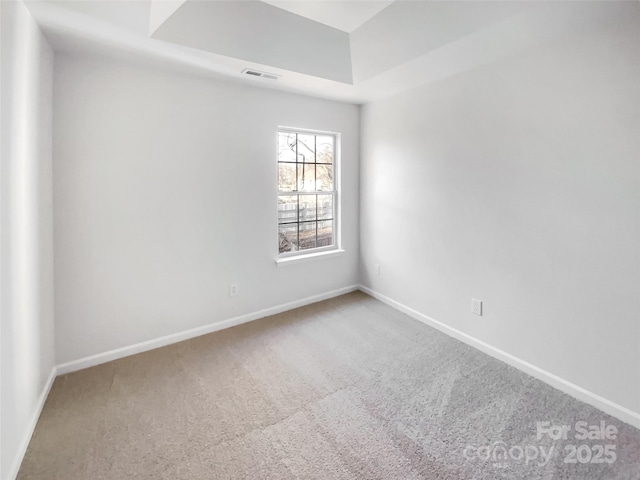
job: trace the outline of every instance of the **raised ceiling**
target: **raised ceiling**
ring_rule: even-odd
[[[345,32],[260,1],[243,1],[231,0],[201,1],[187,0],[154,31],[152,38],[251,62],[348,84],[352,82],[349,34]]]
[[[378,1],[367,1],[359,0],[343,1],[311,0],[302,1],[290,0],[262,0],[266,3],[306,18],[348,33],[352,32],[393,3],[394,0]]]
[[[28,7],[56,51],[81,52],[121,58],[184,70],[201,72],[262,87],[284,90],[355,103],[364,103],[447,77],[518,53],[577,31],[613,21],[625,21],[611,2],[413,1],[392,1],[190,0],[26,0]],[[252,77],[240,74],[246,67],[279,75],[278,81]]]

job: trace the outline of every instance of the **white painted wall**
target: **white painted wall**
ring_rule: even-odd
[[[42,397],[46,392],[54,364],[52,190],[51,134],[53,53],[23,3],[2,1],[0,5],[1,19],[2,105],[1,227],[1,395],[1,436],[0,479],[10,479],[15,475],[40,410]]]
[[[558,40],[546,46],[362,107],[361,224],[362,279],[366,286],[422,313],[634,411],[640,413],[640,320],[639,316],[640,254],[640,34],[640,4],[615,2],[609,8],[618,12],[617,21],[596,22],[581,34]],[[471,297],[484,300],[484,317],[470,314]],[[375,263],[382,265],[380,277],[375,274]]]
[[[56,58],[54,90],[54,168],[56,292],[56,361],[60,364],[238,316],[354,284],[358,281],[358,211],[359,107],[244,86],[101,59],[58,54]],[[275,264],[277,253],[276,203],[276,129],[280,125],[338,132],[342,134],[342,239],[345,255],[279,268]],[[240,296],[229,298],[229,283],[240,283]]]

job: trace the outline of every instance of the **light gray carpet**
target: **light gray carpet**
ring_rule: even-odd
[[[97,480],[102,479],[384,479],[556,479],[640,479],[640,431],[567,396],[518,371],[424,325],[363,294],[358,292],[303,308],[57,378],[45,406],[19,474],[19,479]],[[536,439],[536,421],[573,425],[580,419],[594,425],[602,421],[619,429],[615,441],[576,441],[571,431],[568,440]],[[598,444],[613,444],[617,459],[612,463],[565,463],[565,446],[587,444],[591,454]],[[529,447],[530,457],[541,445],[547,453],[553,445],[556,453],[545,466],[518,456]],[[496,445],[503,445],[513,453],[505,461]],[[486,460],[486,450],[474,450],[485,445],[499,454]]]

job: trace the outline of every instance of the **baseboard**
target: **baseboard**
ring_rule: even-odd
[[[35,411],[33,412],[27,429],[21,443],[20,444],[18,452],[8,475],[7,480],[12,480],[16,478],[31,439],[34,432],[41,413],[54,381],[57,375],[57,368],[54,366],[51,371],[46,383],[38,399]]]
[[[424,323],[452,337],[536,378],[553,387],[618,419],[640,429],[640,414],[585,389],[519,358],[447,325],[419,312],[369,288],[361,285],[359,289],[363,292],[404,313],[415,319]]]
[[[41,412],[56,376],[75,371],[199,336],[221,330],[348,293],[359,290],[408,315],[413,318],[430,326],[526,373],[573,397],[590,405],[635,427],[640,429],[640,414],[617,404],[566,380],[449,326],[362,285],[354,285],[232,318],[227,320],[170,335],[65,363],[53,368],[39,399],[28,429],[20,446],[19,452],[9,473],[8,480],[16,478]]]
[[[57,366],[57,374],[60,375],[87,368],[111,361],[147,351],[221,330],[273,315],[328,299],[358,290],[359,286],[353,285],[317,295],[279,305],[258,311],[185,331],[172,334],[87,357],[61,364]]]

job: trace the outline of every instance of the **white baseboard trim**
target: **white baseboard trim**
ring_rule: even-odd
[[[640,413],[631,410],[585,389],[519,358],[434,319],[396,301],[365,286],[361,285],[359,289],[365,293],[425,324],[434,328],[509,365],[520,370],[549,385],[626,423],[640,429]]]
[[[54,366],[38,399],[35,410],[32,414],[30,421],[21,443],[18,451],[8,475],[7,480],[14,480],[17,476],[31,439],[34,432],[41,413],[57,374],[57,368]]]
[[[353,285],[317,295],[279,305],[200,327],[146,341],[61,364],[57,366],[57,374],[60,375],[87,368],[118,359],[200,336],[249,322],[328,299],[358,290],[359,285]]]

